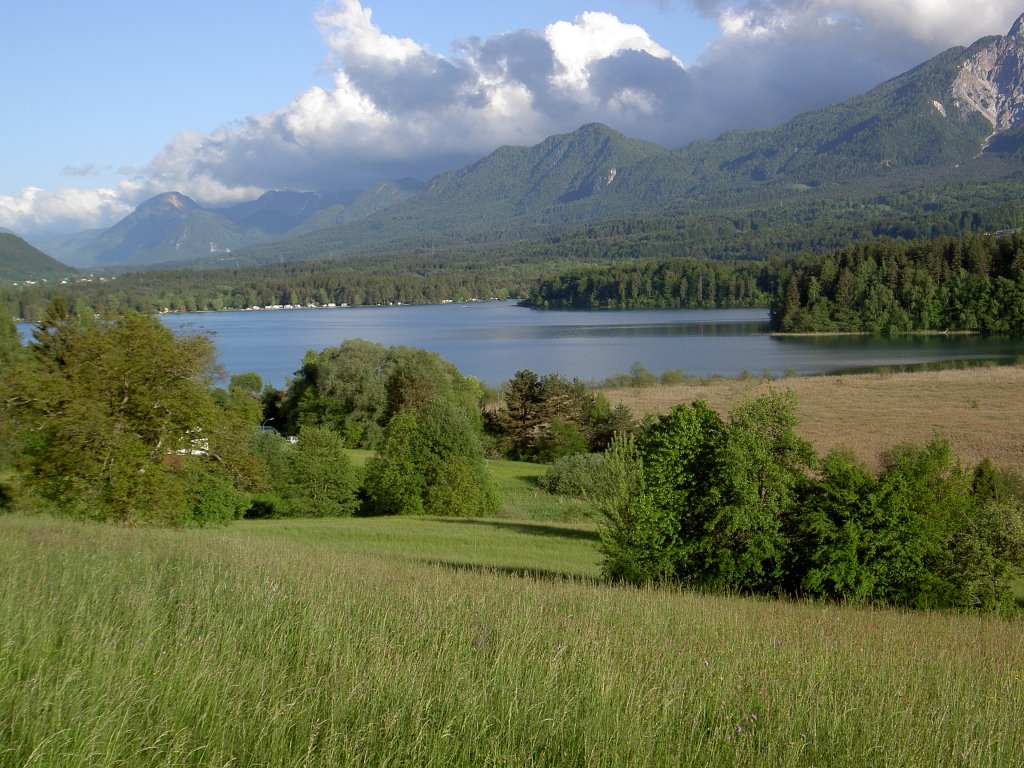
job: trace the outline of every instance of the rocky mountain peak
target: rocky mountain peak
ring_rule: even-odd
[[[1016,21],[1007,36],[1018,41],[1024,42],[1024,13]]]
[[[992,123],[994,133],[999,133],[1010,129],[1024,121],[1024,14],[1015,23],[1007,36],[997,38],[970,57],[965,61],[952,87],[952,98],[961,110],[979,112]]]

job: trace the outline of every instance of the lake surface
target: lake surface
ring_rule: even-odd
[[[701,376],[770,372],[778,377],[790,370],[800,374],[956,359],[1008,359],[1024,354],[1024,341],[956,336],[927,336],[890,339],[855,336],[835,337],[769,337],[767,310],[550,311],[518,307],[512,302],[485,302],[468,304],[204,313],[165,315],[161,320],[175,332],[211,332],[218,349],[220,361],[229,375],[253,370],[279,388],[300,366],[305,351],[339,345],[344,339],[361,338],[387,345],[406,345],[435,351],[465,373],[497,387],[525,367],[540,374],[555,372],[585,380],[597,380],[628,371],[635,362],[658,374],[670,368]]]
[[[700,376],[769,372],[778,377],[789,371],[804,374],[948,360],[1009,359],[1024,354],[1024,340],[952,336],[909,337],[892,339],[856,336],[834,337],[768,337],[766,310],[551,311],[522,308],[511,302],[485,302],[466,304],[170,314],[160,318],[175,333],[209,333],[216,344],[220,362],[228,375],[253,371],[278,388],[300,367],[304,352],[339,345],[344,339],[361,338],[387,345],[405,345],[433,350],[464,372],[496,387],[525,367],[541,374],[553,372],[590,381],[628,372],[634,362],[657,374],[671,368]],[[22,325],[18,328],[26,335],[32,326]]]

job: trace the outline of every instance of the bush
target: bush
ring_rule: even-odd
[[[543,463],[550,463],[561,457],[584,452],[588,450],[588,442],[576,423],[557,416],[552,421],[547,432],[537,441],[537,459]]]
[[[250,504],[248,497],[240,493],[230,479],[210,471],[189,470],[182,476],[189,486],[190,516],[188,522],[199,525],[222,524],[241,518]]]
[[[593,496],[600,489],[601,475],[605,470],[605,458],[603,454],[585,453],[579,453],[558,458],[538,481],[542,489],[552,494],[579,497]]]
[[[296,444],[290,451],[285,479],[280,488],[284,513],[289,516],[318,517],[352,515],[358,507],[357,492],[360,484],[358,475],[347,454],[341,437],[328,427],[303,427]]]
[[[368,462],[365,485],[368,511],[375,514],[416,514],[478,516],[494,514],[501,504],[485,463],[481,437],[481,420],[478,412],[465,398],[442,396],[424,402],[418,412],[401,411],[389,423],[381,450]]]

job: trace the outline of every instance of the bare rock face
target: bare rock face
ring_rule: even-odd
[[[952,97],[961,110],[974,111],[984,115],[992,124],[994,133],[1005,131],[1024,121],[1024,14],[1015,23],[1007,36],[999,38],[966,61],[952,87]]]

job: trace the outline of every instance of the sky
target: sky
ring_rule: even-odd
[[[734,128],[769,127],[806,110],[856,95],[954,45],[968,45],[984,35],[1005,34],[1023,9],[1017,0],[524,0],[502,4],[468,0],[215,0],[140,3],[136,0],[18,0],[5,10],[5,40],[0,52],[0,226],[28,236],[109,226],[152,195],[174,189],[208,205],[226,205],[254,198],[268,189],[362,190],[383,179],[421,178],[471,162],[504,144],[529,145],[597,120],[630,135],[674,148]]]

